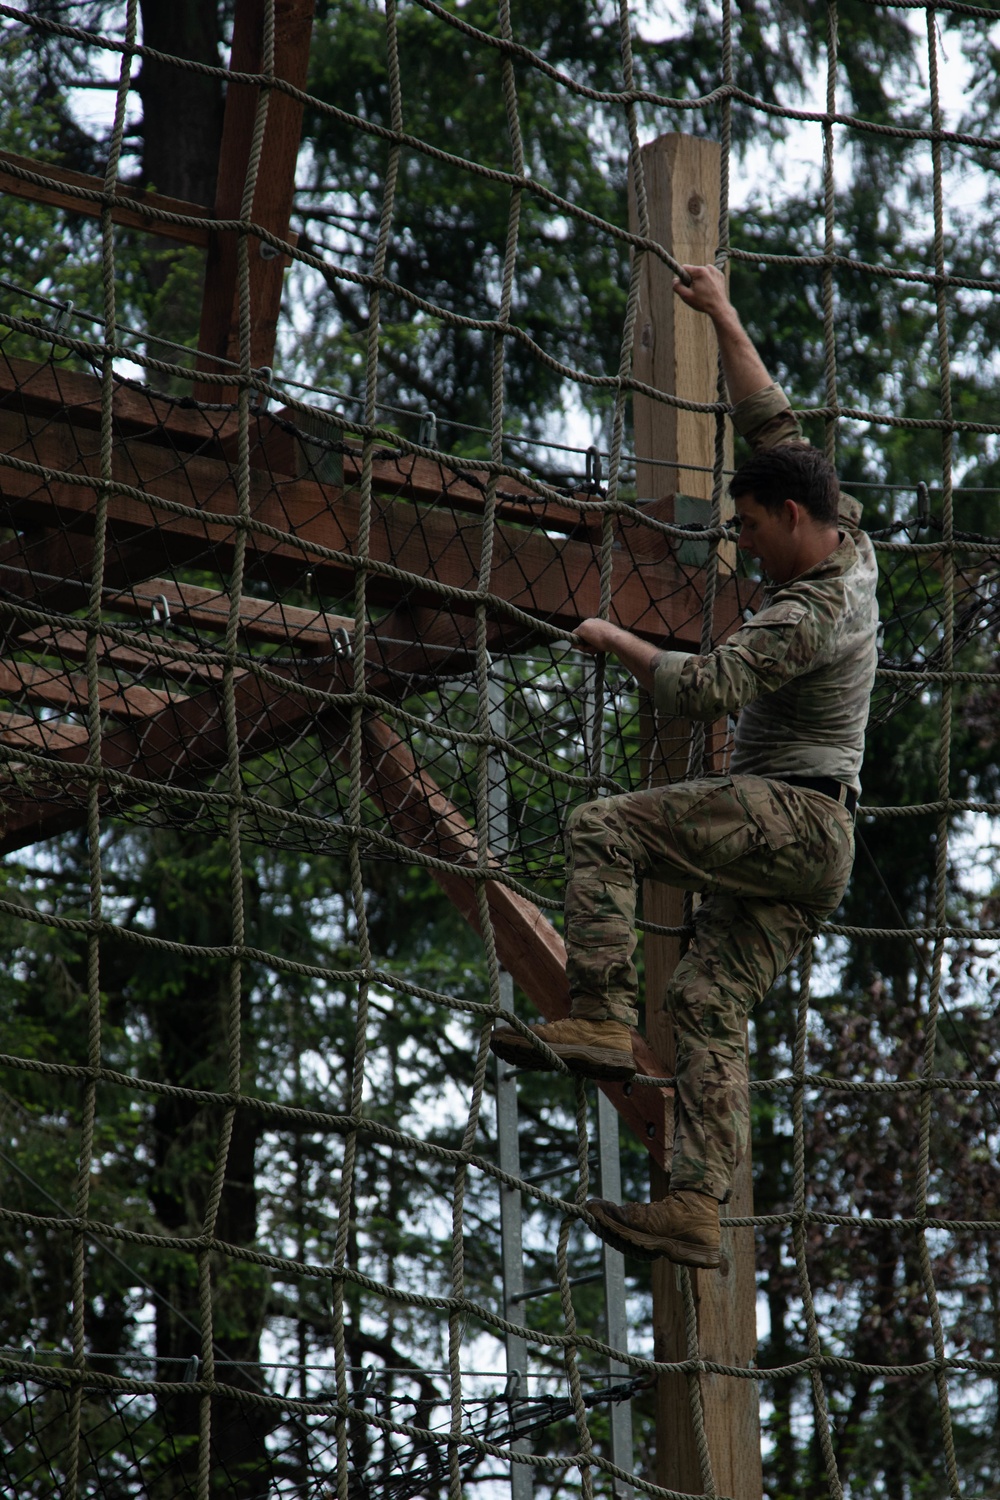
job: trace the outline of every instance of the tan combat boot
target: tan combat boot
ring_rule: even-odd
[[[571,1017],[544,1025],[529,1027],[530,1032],[549,1047],[575,1073],[588,1078],[609,1081],[629,1081],[635,1074],[630,1027],[615,1020],[590,1020]],[[513,1028],[505,1025],[497,1027],[491,1040],[492,1051],[503,1060],[523,1069],[549,1070],[551,1066],[540,1048]]]
[[[598,1198],[587,1202],[586,1207],[594,1219],[596,1232],[612,1247],[637,1258],[652,1260],[666,1258],[675,1263],[702,1269],[717,1269],[720,1264],[719,1203],[712,1197],[687,1188],[669,1192],[664,1199],[649,1204],[633,1203],[619,1205]]]

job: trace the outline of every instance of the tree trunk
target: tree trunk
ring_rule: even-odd
[[[137,84],[143,105],[142,183],[160,192],[211,208],[215,198],[217,165],[222,132],[224,98],[220,80],[145,57]],[[159,51],[213,66],[221,65],[221,10],[215,0],[142,0],[141,9],[144,44]]]

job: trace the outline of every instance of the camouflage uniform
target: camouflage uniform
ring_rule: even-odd
[[[843,804],[821,791],[791,784],[784,777],[820,778],[856,790],[875,663],[875,560],[869,541],[855,529],[861,508],[845,496],[841,508],[842,540],[833,554],[805,575],[769,590],[757,615],[706,657],[665,651],[655,666],[657,711],[708,721],[740,710],[730,774],[599,800],[573,811],[566,830],[570,868],[565,902],[568,975],[574,1016],[636,1023],[635,910],[638,879],[651,878],[707,894],[695,915],[695,933],[669,984],[665,1003],[674,1020],[677,1054],[676,1123],[670,1185],[725,1197],[748,1139],[749,1116],[745,1046],[745,1018],[820,922],[840,902],[853,862],[853,819]],[[780,389],[772,386],[740,403],[733,420],[756,447],[801,439],[797,424]]]

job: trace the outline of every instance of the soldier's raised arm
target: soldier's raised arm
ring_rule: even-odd
[[[692,280],[688,287],[677,277],[672,285],[676,295],[690,307],[710,317],[715,329],[730,398],[733,404],[732,419],[736,431],[757,451],[805,441],[803,431],[782,388],[772,380],[729,298],[724,275],[714,266],[685,265],[684,269]],[[860,502],[841,490],[839,524],[857,537],[861,513]]]
[[[729,298],[724,275],[714,265],[683,267],[692,280],[687,286],[678,278],[672,283],[676,295],[691,308],[708,316],[715,328],[731,402],[736,406],[747,397],[772,385],[772,380]]]
[[[732,420],[737,431],[755,450],[771,448],[786,443],[804,441],[802,430],[781,387],[774,383],[730,300],[723,274],[715,266],[683,266],[692,281],[688,287],[677,277],[672,285],[676,295],[689,306],[713,320],[730,399],[733,404]]]

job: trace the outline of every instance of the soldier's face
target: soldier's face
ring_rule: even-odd
[[[746,495],[735,499],[735,510],[740,523],[739,548],[758,561],[765,575],[773,582],[779,584],[786,582],[796,575],[797,567],[796,507],[788,500],[783,509],[776,511],[763,507],[752,496]]]

